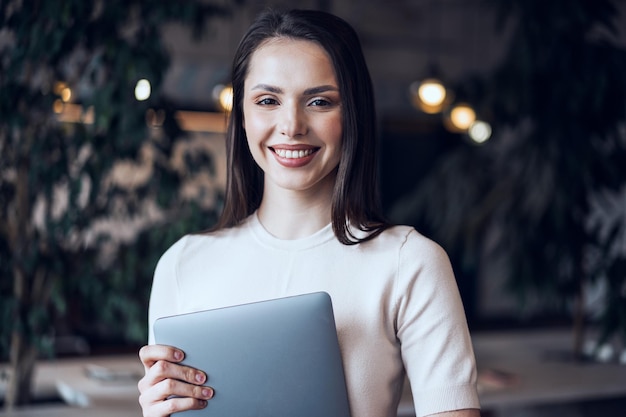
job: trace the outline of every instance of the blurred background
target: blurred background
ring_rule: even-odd
[[[0,7],[0,359],[0,386],[6,405],[48,401],[58,397],[59,383],[52,394],[35,389],[38,362],[134,356],[147,339],[147,307],[153,270],[163,251],[185,233],[210,228],[221,208],[225,178],[224,128],[228,109],[230,64],[237,43],[256,14],[268,6],[324,9],[346,19],[359,33],[375,87],[379,122],[380,180],[385,214],[394,222],[409,224],[441,244],[450,254],[477,349],[486,416],[506,408],[506,415],[592,415],[622,415],[626,389],[626,0],[310,0],[286,1],[232,0],[155,1],[3,0]],[[590,387],[575,386],[549,398],[532,393],[514,397],[522,382],[515,366],[492,369],[493,357],[535,339],[542,353],[532,365],[545,369],[545,355],[576,370],[563,378],[587,380]]]

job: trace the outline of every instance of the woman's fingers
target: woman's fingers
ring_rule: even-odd
[[[184,353],[178,349],[170,346],[162,345],[146,345],[141,348],[139,352],[139,357],[145,368],[146,372],[158,361],[181,362],[184,358]]]
[[[152,399],[156,401],[164,399],[173,399],[176,397],[194,398],[200,400],[207,400],[213,398],[213,390],[209,387],[193,385],[179,381],[167,379],[154,386],[154,390],[148,398],[148,401]],[[154,395],[154,399],[150,397]]]
[[[154,385],[166,379],[172,379],[196,385],[202,385],[207,381],[207,377],[205,373],[190,367],[174,363],[168,362],[164,360],[161,360],[154,363],[148,370],[140,382],[140,390],[145,386],[146,388]]]
[[[139,381],[138,386],[140,393],[139,401],[143,411],[144,417],[159,417],[168,416],[173,413],[186,410],[206,408],[207,401],[213,397],[214,393],[212,388],[203,385],[207,380],[206,373],[178,363],[184,358],[183,352],[173,347],[161,345],[150,345],[142,348],[138,354],[146,371],[144,377]]]
[[[192,409],[200,409],[206,407],[207,401],[213,397],[213,390],[209,387],[194,385],[180,381],[171,379],[166,379],[154,385],[148,390],[141,393],[139,401],[146,417],[151,416],[165,416],[180,411]]]
[[[156,417],[169,416],[175,413],[189,410],[204,409],[207,405],[207,401],[190,398],[173,398],[154,404],[150,407],[145,407],[142,403],[142,408],[144,411],[144,417]]]

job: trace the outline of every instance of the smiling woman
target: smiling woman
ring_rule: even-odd
[[[462,305],[449,261],[443,249],[408,226],[391,226],[381,217],[376,184],[376,127],[372,86],[356,32],[344,21],[321,11],[299,11],[263,13],[252,25],[236,52],[232,76],[234,98],[227,136],[227,187],[221,220],[214,230],[184,236],[163,255],[155,272],[150,305],[150,343],[139,352],[146,374],[139,384],[141,405],[146,416],[165,416],[178,411],[205,408],[221,388],[211,385],[211,369],[193,369],[180,364],[186,354],[175,347],[154,344],[153,323],[160,317],[320,291],[331,295],[352,415],[356,417],[396,417],[405,375],[409,376],[418,417],[431,414],[465,417],[478,415],[474,356]]]

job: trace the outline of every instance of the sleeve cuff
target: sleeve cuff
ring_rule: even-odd
[[[475,385],[464,385],[460,386],[446,387],[423,391],[413,391],[413,396],[416,415],[418,417],[450,411],[465,409],[480,409],[479,399]]]

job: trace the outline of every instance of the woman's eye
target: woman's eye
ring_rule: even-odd
[[[257,102],[258,105],[273,105],[277,104],[277,101],[275,99],[269,98],[264,98],[258,101]]]
[[[329,101],[322,99],[316,99],[310,102],[311,107],[312,106],[327,106],[331,104]]]

